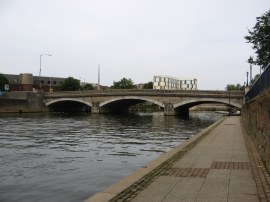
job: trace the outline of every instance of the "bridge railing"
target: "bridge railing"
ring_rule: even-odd
[[[250,88],[245,95],[245,102],[249,102],[250,101],[259,95],[265,90],[269,88],[270,88],[270,64],[269,64],[260,76]]]

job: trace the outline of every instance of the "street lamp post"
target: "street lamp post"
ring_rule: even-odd
[[[248,87],[248,78],[249,72],[246,72],[247,78],[247,82],[246,86]]]
[[[49,56],[53,56],[49,54],[41,54],[40,57],[40,64],[39,77],[39,87],[41,90],[41,72],[42,60],[42,56],[46,56],[44,55]]]
[[[252,65],[250,63],[250,84],[251,86],[252,78]]]

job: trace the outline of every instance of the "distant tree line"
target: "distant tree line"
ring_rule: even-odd
[[[0,91],[4,91],[5,89],[5,85],[9,85],[9,81],[5,75],[1,74],[0,75]]]
[[[128,79],[124,77],[125,78],[123,78],[119,81],[114,81],[112,86],[110,87],[113,89],[134,89],[134,87],[135,87],[133,82],[130,78]]]
[[[83,85],[80,85],[80,81],[72,77],[68,77],[68,78],[64,80],[61,86],[61,90],[64,91],[68,91],[85,90],[94,90],[93,85],[88,83]],[[134,83],[131,78],[127,79],[125,77],[118,81],[114,81],[113,84],[110,88],[113,89],[135,89],[136,87]],[[153,89],[153,82],[149,82],[143,85],[143,89]]]
[[[119,81],[114,81],[112,86],[110,87],[113,89],[135,89],[136,87],[134,83],[130,78],[128,79],[124,77],[125,78],[123,78]],[[143,85],[143,89],[153,89],[153,81],[152,83],[151,81]]]
[[[233,84],[228,84],[225,89],[228,91],[244,91],[245,90],[245,86],[244,85],[236,84],[237,85]]]

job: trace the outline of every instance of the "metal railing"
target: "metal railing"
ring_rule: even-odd
[[[269,64],[260,76],[250,88],[245,95],[245,102],[248,102],[253,99],[259,95],[265,90],[268,88],[270,88],[270,64]]]

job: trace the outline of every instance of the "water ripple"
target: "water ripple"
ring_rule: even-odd
[[[189,121],[175,117],[167,117],[146,114],[118,116],[80,115],[73,116],[67,115],[42,115],[38,114],[6,115],[0,115],[0,126],[1,130],[0,137],[0,201],[8,202],[19,201],[81,201],[144,165],[166,151],[189,138],[195,133],[217,120],[221,116],[211,113],[195,113],[190,116]]]

